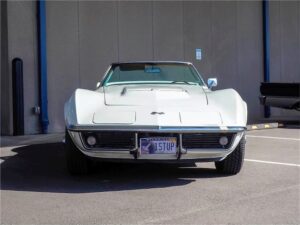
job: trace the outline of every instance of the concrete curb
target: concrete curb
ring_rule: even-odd
[[[278,128],[279,126],[279,124],[277,123],[263,123],[261,124],[257,124],[247,125],[247,129],[248,131],[253,130],[271,129]]]

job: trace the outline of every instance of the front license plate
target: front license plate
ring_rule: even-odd
[[[172,154],[176,153],[176,137],[153,137],[151,138],[140,138],[140,142],[141,154]]]

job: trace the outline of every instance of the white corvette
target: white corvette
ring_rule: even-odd
[[[236,91],[231,89],[212,91],[210,87],[217,86],[217,79],[209,79],[207,86],[193,65],[187,62],[172,62],[166,61],[152,62],[141,62],[114,63],[110,66],[101,82],[97,84],[97,90],[77,89],[66,103],[64,110],[66,126],[66,136],[65,140],[68,170],[73,174],[83,174],[88,172],[90,162],[95,159],[113,161],[181,163],[188,162],[214,162],[218,171],[229,174],[235,174],[239,172],[243,164],[245,147],[245,139],[244,135],[247,121],[247,105]]]

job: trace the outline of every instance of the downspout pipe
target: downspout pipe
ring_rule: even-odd
[[[43,134],[47,133],[49,124],[48,113],[47,80],[47,56],[46,33],[46,4],[45,0],[38,0],[37,3],[37,7],[38,39],[38,59],[39,81],[39,91],[40,113],[40,120],[41,130]]]
[[[263,12],[263,54],[264,78],[264,82],[270,82],[270,37],[269,18],[269,0],[263,0],[262,4]],[[265,118],[269,118],[271,114],[270,108],[269,106],[265,106],[264,109],[264,116]]]

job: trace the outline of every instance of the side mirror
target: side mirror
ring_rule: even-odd
[[[212,87],[216,87],[218,83],[217,80],[217,78],[209,78],[207,82],[208,88],[211,89]]]
[[[97,82],[96,86],[97,90],[100,86],[101,84],[101,82]]]

